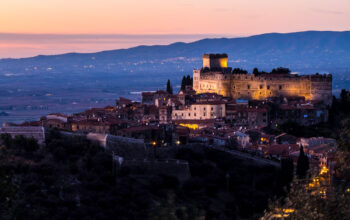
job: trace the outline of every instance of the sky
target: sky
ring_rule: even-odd
[[[0,0],[0,58],[7,57],[23,57],[41,54],[51,54],[69,52],[89,52],[109,49],[126,48],[142,44],[148,45],[159,44],[166,44],[178,41],[188,42],[206,37],[225,37],[246,36],[264,33],[277,32],[283,33],[310,30],[330,30],[337,31],[350,30],[350,0],[344,0],[131,0],[125,1],[113,0]]]

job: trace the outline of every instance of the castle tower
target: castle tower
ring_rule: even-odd
[[[204,54],[202,58],[203,58],[203,68],[207,68],[206,67],[210,69],[213,68],[227,68],[227,61],[228,57],[227,54]]]

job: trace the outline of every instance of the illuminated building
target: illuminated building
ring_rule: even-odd
[[[244,73],[233,73],[231,68],[227,66],[227,54],[203,54],[203,68],[194,70],[193,73],[193,89],[198,93],[216,93],[225,96],[237,99],[262,100],[272,97],[289,96],[298,96],[303,97],[307,100],[314,100],[323,101],[325,104],[330,105],[332,101],[332,74],[322,75],[317,74],[313,75],[299,75],[286,73],[264,74],[257,75]]]
[[[193,104],[187,108],[183,109],[175,110],[172,111],[172,119],[175,120],[202,120],[211,119],[222,118],[226,116],[225,103],[220,101],[209,101],[207,102],[200,102]]]

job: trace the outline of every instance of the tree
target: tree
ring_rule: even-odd
[[[186,90],[186,86],[192,86],[193,84],[193,78],[189,75],[185,76],[183,76],[181,84],[181,90],[184,91]]]
[[[186,78],[187,77],[183,76],[181,84],[181,90],[184,91],[186,87]]]
[[[166,91],[170,94],[173,94],[173,89],[171,85],[170,80],[168,79],[166,87]]]
[[[186,86],[188,86],[192,85],[192,81],[190,75],[187,75],[186,80]]]
[[[288,159],[282,159],[281,162],[280,180],[281,185],[283,186],[287,186],[288,190],[289,188],[289,186],[293,179],[294,175],[294,169],[293,160],[290,158],[286,158]]]
[[[232,73],[235,74],[246,74],[249,72],[243,69],[237,68],[236,68],[234,69],[233,69]]]
[[[307,172],[309,168],[309,161],[308,157],[304,154],[303,146],[301,146],[300,149],[300,153],[298,158],[297,165],[296,173],[298,177],[299,178],[301,179],[306,177]]]
[[[304,219],[316,220],[321,219],[349,219],[349,194],[340,191],[333,187],[327,187],[327,197],[323,197],[318,194],[313,194],[305,188],[305,183],[300,181],[295,180],[292,184],[291,189],[288,195],[285,199],[270,202],[269,207],[270,212],[265,212],[263,219],[289,219],[293,220]]]
[[[348,91],[344,89],[342,89],[340,96],[340,107],[342,111],[342,112],[347,113],[350,111],[350,91]]]
[[[346,151],[350,151],[350,118],[345,118],[347,119],[342,120],[341,125],[341,129],[339,133],[339,145],[342,150]]]
[[[276,68],[272,69],[271,74],[290,74],[291,72],[289,68],[280,67],[276,69],[274,69]]]

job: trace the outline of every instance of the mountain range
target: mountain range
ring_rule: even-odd
[[[312,72],[318,71],[323,72],[343,72],[350,69],[350,31],[339,32],[325,31],[308,31],[303,32],[280,34],[282,33],[272,33],[246,37],[205,39],[190,43],[174,43],[169,45],[139,46],[134,48],[105,51],[94,53],[72,53],[46,56],[40,55],[35,57],[18,59],[0,59],[0,74],[34,74],[55,73],[59,74],[90,73],[128,73],[132,74],[163,73],[169,72],[190,74],[192,69],[201,67],[201,56],[205,53],[227,53],[229,57],[229,66],[243,68],[250,70],[255,67],[266,70],[281,66],[289,68],[293,71]]]

